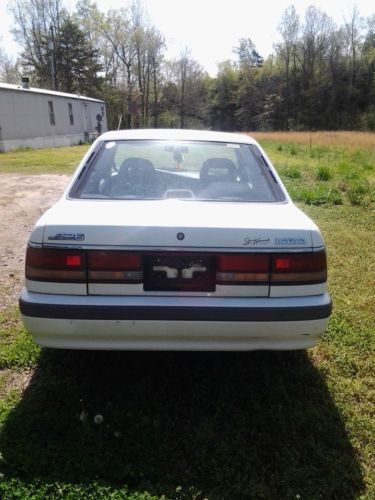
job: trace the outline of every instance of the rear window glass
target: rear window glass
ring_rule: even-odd
[[[74,184],[70,197],[93,199],[97,198],[108,199],[164,199],[173,198],[204,201],[277,202],[285,199],[283,194],[261,153],[256,146],[244,144],[207,142],[193,142],[181,141],[175,142],[140,140],[133,141],[111,141],[103,143],[92,164],[80,179]]]

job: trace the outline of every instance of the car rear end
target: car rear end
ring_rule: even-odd
[[[24,323],[38,344],[50,347],[85,349],[198,350],[302,349],[314,345],[327,326],[331,310],[331,300],[326,290],[327,268],[324,244],[316,225],[291,203],[275,171],[260,148],[261,188],[255,190],[253,182],[241,170],[241,154],[232,136],[210,135],[210,154],[216,162],[204,160],[200,173],[180,165],[195,147],[169,141],[162,147],[171,157],[171,165],[157,166],[147,196],[138,196],[139,173],[149,160],[131,164],[143,165],[136,173],[127,165],[124,183],[116,165],[107,176],[95,162],[83,162],[65,196],[40,219],[31,236],[26,257],[26,283],[20,299],[20,307]],[[92,147],[110,153],[116,135],[110,135]],[[226,160],[239,158],[239,173],[230,179]],[[226,147],[219,160],[214,139]],[[90,168],[98,173],[89,175],[81,182]],[[271,184],[270,195],[264,190]],[[260,196],[273,198],[259,201]],[[134,160],[134,150],[129,157]],[[249,140],[242,138],[246,146]]]

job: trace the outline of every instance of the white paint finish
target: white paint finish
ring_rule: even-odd
[[[39,224],[46,225],[44,242],[50,244],[61,244],[62,242],[50,240],[59,232],[85,233],[84,245],[162,247],[241,248],[245,250],[256,250],[262,248],[312,248],[311,232],[319,232],[312,221],[291,203],[279,204],[200,202],[194,201],[172,200],[73,200],[62,199],[40,219]],[[275,239],[295,238],[299,243],[288,245],[280,245]],[[176,238],[177,232],[185,232],[185,239],[181,241]],[[256,239],[264,240],[260,243],[245,243]]]
[[[122,321],[58,320],[23,317],[24,324],[33,334],[35,341],[39,344],[47,347],[62,348],[112,350],[163,350],[222,351],[246,351],[264,349],[280,350],[303,349],[315,345],[319,337],[326,327],[329,320],[322,320],[291,322],[221,322],[157,321]]]
[[[108,200],[102,199],[92,200],[62,199],[44,215],[43,222],[50,225],[67,225],[71,224],[93,226],[127,226],[136,228],[141,226],[156,227],[201,227],[224,228],[231,227],[263,229],[269,228],[287,230],[316,230],[315,224],[293,204],[287,203],[228,202],[210,201],[192,201],[173,199],[151,200]]]
[[[31,292],[43,294],[47,294],[72,295],[72,296],[79,295],[87,295],[87,287],[86,283],[64,283],[52,282],[29,280],[25,279],[25,284],[26,288]]]
[[[232,143],[257,144],[255,140],[246,134],[196,130],[180,129],[135,129],[131,130],[110,131],[102,135],[100,139],[104,141],[121,140],[157,140],[178,141],[182,140],[189,141],[207,141]]]

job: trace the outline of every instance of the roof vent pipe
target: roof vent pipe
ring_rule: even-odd
[[[29,86],[29,77],[22,77],[21,84],[22,84],[22,88],[27,89],[31,88]]]

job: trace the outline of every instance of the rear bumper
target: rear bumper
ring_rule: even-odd
[[[306,297],[276,298],[246,298],[176,297],[82,296],[52,295],[33,293],[24,289],[20,299],[20,309],[25,326],[32,334],[37,343],[51,347],[87,349],[206,350],[298,349],[314,345],[327,326],[332,306],[329,294]]]

